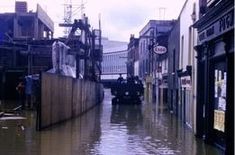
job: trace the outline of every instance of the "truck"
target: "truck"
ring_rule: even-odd
[[[121,81],[118,81],[112,84],[111,89],[111,93],[114,97],[112,99],[112,104],[140,104],[141,102],[141,97],[143,96],[144,92],[144,88],[142,82],[137,78],[134,78],[125,80]]]

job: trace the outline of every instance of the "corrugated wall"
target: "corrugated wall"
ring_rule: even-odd
[[[39,108],[39,120],[38,128],[39,130],[43,128],[48,127],[52,125],[66,120],[76,116],[80,115],[102,101],[103,97],[103,88],[102,84],[89,81],[75,79],[70,77],[63,76],[55,74],[46,73],[42,73],[41,80],[41,104]]]

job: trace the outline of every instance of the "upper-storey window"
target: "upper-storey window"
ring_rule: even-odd
[[[223,1],[221,0],[206,0],[207,2],[207,7],[212,7],[218,3],[219,1]]]

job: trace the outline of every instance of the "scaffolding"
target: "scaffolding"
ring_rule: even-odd
[[[82,18],[77,20],[75,19],[73,24],[69,24],[63,23],[58,25],[64,27],[68,27],[72,28],[68,36],[65,40],[64,43],[70,47],[70,49],[68,53],[75,56],[76,62],[76,77],[79,78],[82,76],[84,79],[88,79],[94,81],[98,81],[100,80],[101,70],[102,52],[103,53],[101,42],[101,26],[99,26],[99,29],[92,29],[90,28],[90,24],[88,22],[88,18],[84,14]],[[80,32],[78,33],[74,33],[78,31]]]

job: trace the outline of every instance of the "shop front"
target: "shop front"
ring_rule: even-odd
[[[198,44],[195,48],[197,51],[197,68],[198,72],[197,83],[197,99],[196,122],[196,136],[204,139],[207,143],[215,145],[226,151],[226,154],[234,154],[234,105],[234,7],[231,1],[224,1],[219,4],[197,22],[195,26],[198,30],[198,36],[199,40]]]

